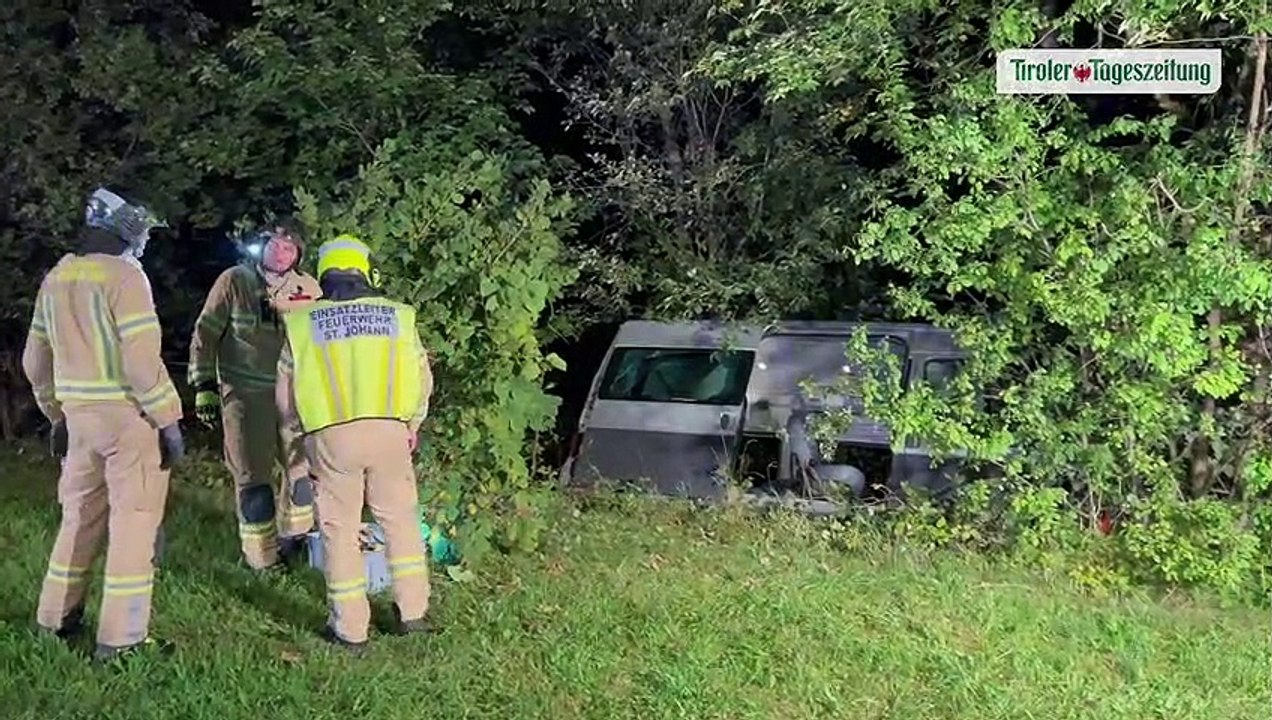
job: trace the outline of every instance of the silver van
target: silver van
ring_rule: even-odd
[[[657,493],[705,500],[722,498],[731,480],[751,493],[797,493],[805,497],[826,495],[833,485],[859,495],[872,488],[902,493],[905,487],[921,487],[933,493],[948,488],[958,467],[957,460],[932,468],[931,454],[916,441],[893,453],[887,427],[864,416],[859,398],[808,398],[801,388],[805,381],[827,384],[856,369],[849,366],[845,348],[857,328],[864,327],[872,343],[898,354],[906,387],[921,381],[940,384],[958,371],[967,356],[956,347],[951,333],[928,325],[825,322],[786,322],[763,328],[705,322],[673,323],[634,321],[621,325],[595,377],[561,476],[567,484],[590,485],[602,480],[640,484]],[[807,431],[808,418],[836,407],[848,409],[859,417],[839,436],[835,457],[822,457]]]

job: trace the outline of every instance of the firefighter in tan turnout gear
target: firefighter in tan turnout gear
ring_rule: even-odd
[[[370,616],[359,539],[364,502],[384,529],[397,619],[396,633],[430,630],[426,617],[429,599],[428,561],[418,519],[418,497],[412,458],[433,389],[432,374],[416,328],[415,309],[380,296],[370,283],[369,248],[359,240],[346,234],[321,246],[317,269],[325,299],[286,316],[286,345],[278,363],[277,399],[284,422],[303,432],[315,484],[330,614],[324,637],[339,645],[358,650],[367,643]]]
[[[313,496],[308,467],[298,437],[280,427],[274,397],[276,367],[283,341],[283,314],[313,302],[321,293],[317,281],[298,269],[302,248],[300,233],[292,226],[278,226],[247,247],[256,258],[225,271],[216,281],[197,320],[190,347],[188,380],[196,393],[196,413],[203,423],[213,427],[219,417],[223,425],[224,459],[236,485],[241,550],[247,564],[254,569],[274,568],[297,554],[313,524]],[[284,470],[277,494],[273,483],[276,459]]]
[[[103,188],[91,195],[76,252],[67,255],[46,275],[38,292],[22,362],[40,410],[54,425],[53,437],[65,439],[63,467],[57,490],[63,516],[38,601],[37,622],[43,628],[67,639],[82,630],[89,569],[106,540],[105,575],[97,634],[97,658],[107,659],[148,644],[156,536],[164,515],[169,479],[168,466],[185,453],[178,422],[182,416],[181,401],[161,360],[161,332],[148,281],[139,262],[152,227],[163,225],[146,210]]]

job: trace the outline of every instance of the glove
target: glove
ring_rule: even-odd
[[[214,427],[219,420],[221,409],[220,399],[215,391],[207,390],[201,390],[196,393],[195,400],[195,413],[199,421],[210,428]]]
[[[61,458],[66,456],[68,451],[68,434],[66,425],[64,419],[53,423],[50,435],[50,452],[52,457],[57,458]]]
[[[166,470],[184,457],[185,451],[184,440],[179,425],[174,423],[160,430],[161,468]]]

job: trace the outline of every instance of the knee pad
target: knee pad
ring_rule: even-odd
[[[291,489],[291,504],[294,506],[305,506],[312,505],[314,501],[314,490],[312,476],[305,476],[292,481]]]
[[[242,489],[239,494],[239,505],[244,521],[251,523],[259,523],[273,520],[275,515],[275,503],[274,494],[270,486],[261,484],[249,486]]]

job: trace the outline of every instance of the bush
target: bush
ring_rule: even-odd
[[[1061,572],[1081,586],[1100,592],[1126,590],[1132,582],[1210,590],[1231,598],[1246,599],[1267,595],[1272,589],[1268,572],[1272,549],[1272,505],[1257,505],[1247,522],[1238,505],[1211,499],[1185,500],[1163,489],[1145,499],[1131,499],[1109,535],[1086,529],[1066,492],[1058,488],[996,486],[987,482],[968,483],[944,506],[922,498],[883,512],[881,520],[891,538],[902,548],[923,553],[939,551],[966,551],[995,553],[1010,562],[1048,572]]]
[[[1256,589],[1269,557],[1261,552],[1261,540],[1257,532],[1245,526],[1240,506],[1211,499],[1180,500],[1176,494],[1160,490],[1147,498],[1134,498],[1127,508],[1127,519],[1118,532],[1119,545],[1127,560],[1128,568],[1143,580],[1174,585],[1207,587],[1228,595],[1248,593]]]
[[[407,138],[385,142],[348,190],[328,200],[297,193],[304,217],[327,238],[341,232],[355,232],[374,249],[374,264],[383,272],[387,295],[417,307],[420,333],[433,362],[436,389],[421,445],[421,476],[430,521],[459,538],[465,558],[479,557],[493,545],[533,549],[543,528],[541,495],[532,491],[531,473],[525,460],[528,434],[551,429],[558,400],[543,391],[543,376],[549,368],[564,369],[561,359],[541,352],[536,326],[548,303],[573,279],[573,272],[562,263],[560,235],[572,204],[531,172],[536,167],[515,156],[473,150],[455,162],[455,143],[415,142]]]

